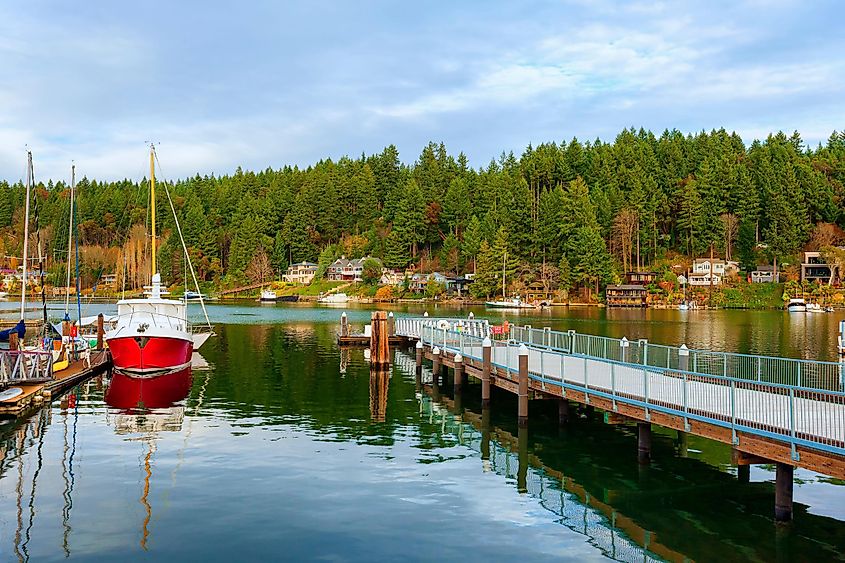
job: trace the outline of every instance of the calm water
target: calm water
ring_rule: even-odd
[[[652,465],[644,469],[636,464],[636,439],[629,429],[604,425],[599,418],[578,418],[563,430],[556,427],[556,403],[533,401],[530,428],[517,429],[515,397],[494,393],[492,411],[481,411],[479,386],[471,384],[461,397],[453,396],[451,383],[435,392],[417,386],[411,357],[398,351],[389,377],[372,377],[361,351],[339,351],[334,340],[341,309],[251,305],[210,307],[219,335],[201,349],[207,367],[142,383],[116,375],[92,381],[20,422],[0,425],[0,560],[77,558],[87,560],[251,560],[255,559],[326,560],[595,560],[607,557],[622,560],[831,560],[845,557],[845,486],[812,472],[796,471],[795,522],[790,528],[772,525],[774,469],[752,466],[749,483],[739,483],[726,446],[693,437],[681,444],[673,431],[656,430]],[[530,317],[507,316],[513,322],[692,346],[832,359],[835,354],[838,315],[804,315],[800,319],[778,312],[561,310]],[[370,315],[366,309],[350,309],[352,324],[363,324]],[[433,316],[457,312],[430,307]]]

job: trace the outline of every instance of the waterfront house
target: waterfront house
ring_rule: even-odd
[[[726,276],[738,273],[739,269],[739,263],[732,261],[727,261],[719,259],[700,258],[693,261],[692,271],[688,277],[688,283],[692,286],[705,286],[714,285],[720,285],[722,281]]]
[[[383,268],[380,283],[382,285],[388,285],[401,286],[407,274],[410,277],[405,271],[387,268]]]
[[[362,281],[363,266],[364,262],[371,258],[370,256],[349,260],[342,256],[329,266],[327,273],[329,281],[337,281],[358,282]]]
[[[820,252],[816,251],[803,252],[803,260],[801,266],[801,282],[817,282],[830,285],[835,284],[839,282],[839,273],[837,265],[826,263]]]
[[[636,284],[623,284],[621,285],[608,285],[606,288],[606,303],[608,307],[647,307],[647,290],[644,286]]]
[[[313,280],[318,269],[318,265],[314,263],[303,261],[289,266],[283,278],[286,282],[305,285],[310,284]]]
[[[769,265],[758,265],[756,269],[751,272],[750,277],[750,283],[772,283],[777,281],[775,275],[774,267]]]
[[[457,294],[459,298],[465,293],[469,284],[473,282],[465,277],[450,276],[446,278],[446,290],[447,294]]]
[[[428,282],[431,280],[446,287],[447,283],[447,277],[437,271],[429,274],[419,273],[413,274],[409,279],[409,290],[413,292],[420,293],[425,292]]]
[[[528,285],[525,291],[525,301],[529,303],[552,303],[554,300],[554,292],[546,289],[545,285],[542,281],[538,280]]]
[[[655,272],[637,271],[625,272],[626,285],[641,285],[646,286],[655,283],[658,278],[658,274]]]
[[[111,287],[113,288],[117,287],[117,274],[113,273],[108,274],[103,274],[101,277],[100,283],[105,286]]]

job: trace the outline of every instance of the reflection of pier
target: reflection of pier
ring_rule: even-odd
[[[649,344],[647,340],[631,341],[575,333],[511,326],[499,341],[473,333],[474,320],[398,318],[396,333],[418,339],[417,365],[421,365],[424,356],[432,361],[435,373],[450,367],[482,380],[482,402],[489,402],[491,385],[518,395],[519,423],[527,423],[529,398],[558,398],[561,420],[567,419],[570,401],[606,411],[608,421],[619,424],[636,423],[639,435],[638,458],[644,464],[650,460],[652,424],[730,444],[736,451],[738,464],[774,463],[777,468],[775,516],[779,521],[792,519],[793,470],[796,466],[845,479],[845,377],[842,363],[735,354]]]
[[[667,560],[672,561],[746,559],[764,561],[785,559],[798,555],[810,560],[839,560],[843,524],[828,517],[811,514],[803,504],[795,506],[799,518],[788,527],[772,526],[765,517],[770,509],[771,483],[746,481],[698,460],[684,458],[689,434],[680,433],[674,444],[663,438],[654,447],[666,452],[679,447],[681,456],[662,457],[660,467],[645,467],[633,461],[625,463],[619,451],[630,447],[631,435],[601,421],[586,408],[581,409],[586,418],[578,417],[558,431],[550,428],[530,433],[527,426],[518,427],[515,417],[497,413],[498,424],[512,427],[511,431],[492,424],[490,407],[478,409],[478,386],[453,387],[456,382],[445,369],[437,379],[428,364],[417,369],[414,358],[397,352],[393,364],[408,377],[415,372],[421,416],[437,433],[454,436],[458,443],[481,453],[482,468],[513,480],[518,491],[538,499],[543,507],[561,518],[559,522],[574,531],[586,535],[606,556],[623,561]],[[473,403],[476,413],[465,409],[463,403]],[[454,389],[452,400],[445,392]]]

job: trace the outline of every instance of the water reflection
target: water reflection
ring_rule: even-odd
[[[105,403],[114,410],[107,413],[107,422],[113,427],[116,434],[128,436],[127,440],[139,442],[145,444],[145,453],[143,459],[143,488],[139,501],[144,510],[140,543],[140,547],[146,551],[148,546],[153,509],[149,499],[153,468],[152,458],[156,448],[156,441],[160,432],[179,432],[182,428],[185,412],[185,405],[179,403],[189,395],[192,382],[191,366],[178,371],[152,377],[138,377],[114,371],[105,394]]]

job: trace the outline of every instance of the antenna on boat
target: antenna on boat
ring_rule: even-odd
[[[26,295],[27,273],[28,250],[29,228],[30,201],[32,172],[32,154],[27,145],[27,169],[25,182],[26,186],[25,216],[24,229],[23,254],[22,286],[21,289],[21,304],[20,308],[21,316],[21,320],[25,320],[25,307]]]
[[[157,271],[156,262],[156,210],[155,187],[155,147],[154,143],[150,142],[150,199],[151,221],[151,255],[152,269],[151,276],[155,276]]]

